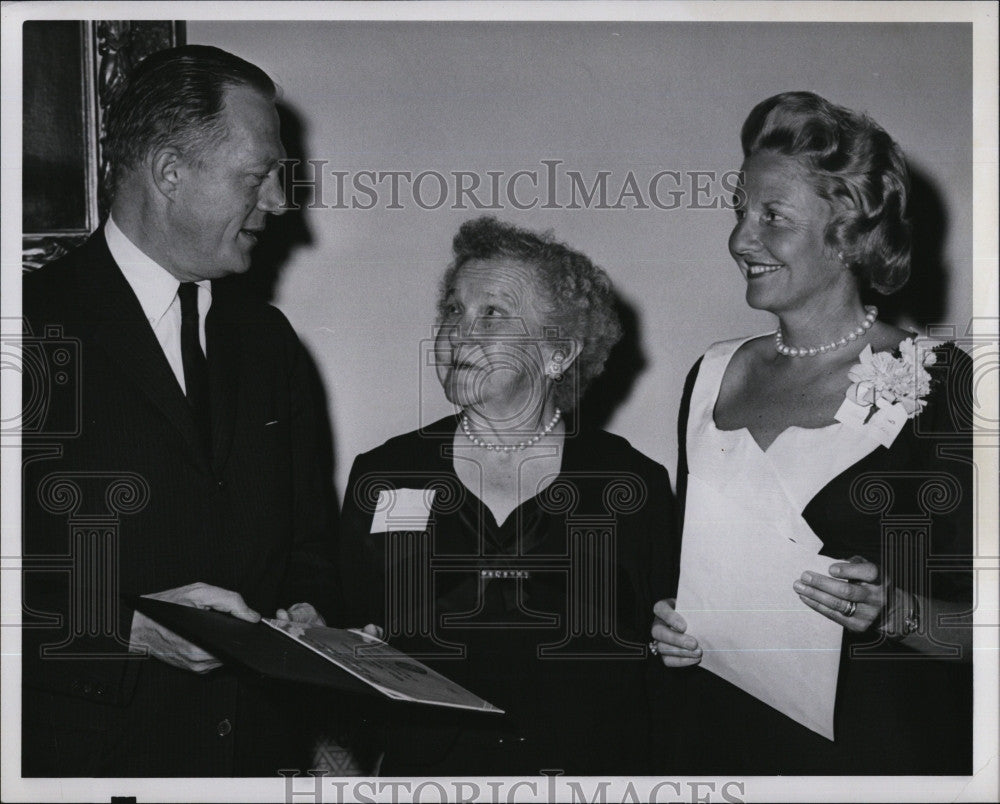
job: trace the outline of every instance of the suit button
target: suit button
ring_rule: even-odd
[[[225,489],[226,485],[225,481],[221,479],[218,479],[216,485],[218,490],[221,491]]]
[[[92,693],[93,689],[92,685],[89,683],[85,683],[83,686],[83,694],[88,695]]]
[[[95,689],[96,694],[99,696],[103,696],[105,692],[105,687],[104,689],[103,685],[98,684]]]
[[[228,718],[224,719],[217,724],[217,732],[220,737],[224,737],[230,734],[232,730],[232,725]]]

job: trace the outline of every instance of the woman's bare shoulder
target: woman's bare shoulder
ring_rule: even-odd
[[[765,334],[748,340],[739,346],[734,353],[727,368],[727,375],[742,376],[772,361],[776,355],[773,336]]]
[[[755,376],[766,370],[776,354],[773,345],[773,337],[768,334],[747,340],[741,344],[732,355],[722,377],[717,402],[717,410],[725,411],[734,405],[738,406],[744,391]]]

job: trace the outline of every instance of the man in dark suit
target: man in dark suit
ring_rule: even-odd
[[[82,248],[24,278],[23,303],[26,325],[52,382],[25,386],[25,411],[41,397],[44,422],[24,439],[23,775],[56,776],[217,776],[274,774],[281,767],[304,767],[289,714],[305,693],[254,683],[121,601],[130,593],[225,612],[251,622],[268,615],[315,623],[337,616],[336,572],[331,562],[329,497],[317,450],[317,420],[303,350],[283,314],[240,290],[232,276],[246,272],[267,216],[284,212],[278,169],[283,156],[273,83],[259,68],[214,47],[186,46],[154,54],[141,64],[111,111],[106,148],[114,170],[114,199],[109,218]]]

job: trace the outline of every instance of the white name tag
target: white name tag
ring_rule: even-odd
[[[900,403],[894,403],[890,404],[880,399],[876,401],[877,411],[868,418],[871,411],[870,406],[861,405],[854,402],[849,399],[845,399],[835,417],[839,421],[846,424],[852,424],[872,434],[875,439],[888,449],[905,425],[908,417],[906,410]]]
[[[908,417],[905,408],[900,403],[887,404],[883,402],[878,405],[878,411],[869,422],[869,426],[875,425],[881,436],[881,442],[886,448],[890,447],[905,425]]]
[[[369,533],[380,533],[394,531],[422,531],[426,529],[436,491],[436,489],[415,489],[401,488],[380,491]]]

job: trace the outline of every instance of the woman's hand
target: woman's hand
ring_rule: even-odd
[[[852,632],[864,632],[881,619],[886,603],[886,588],[889,584],[881,580],[879,566],[859,556],[854,556],[849,561],[832,564],[829,570],[831,577],[807,571],[792,586],[806,605]]]
[[[674,610],[675,600],[668,599],[657,602],[654,607],[655,620],[651,629],[652,642],[650,646],[661,658],[666,667],[687,667],[701,663],[702,651],[694,637],[685,634],[687,625],[683,617]]]
[[[287,610],[279,608],[276,612],[275,619],[279,621],[289,621],[310,626],[325,626],[325,620],[313,606],[306,602],[301,602],[290,606]]]

